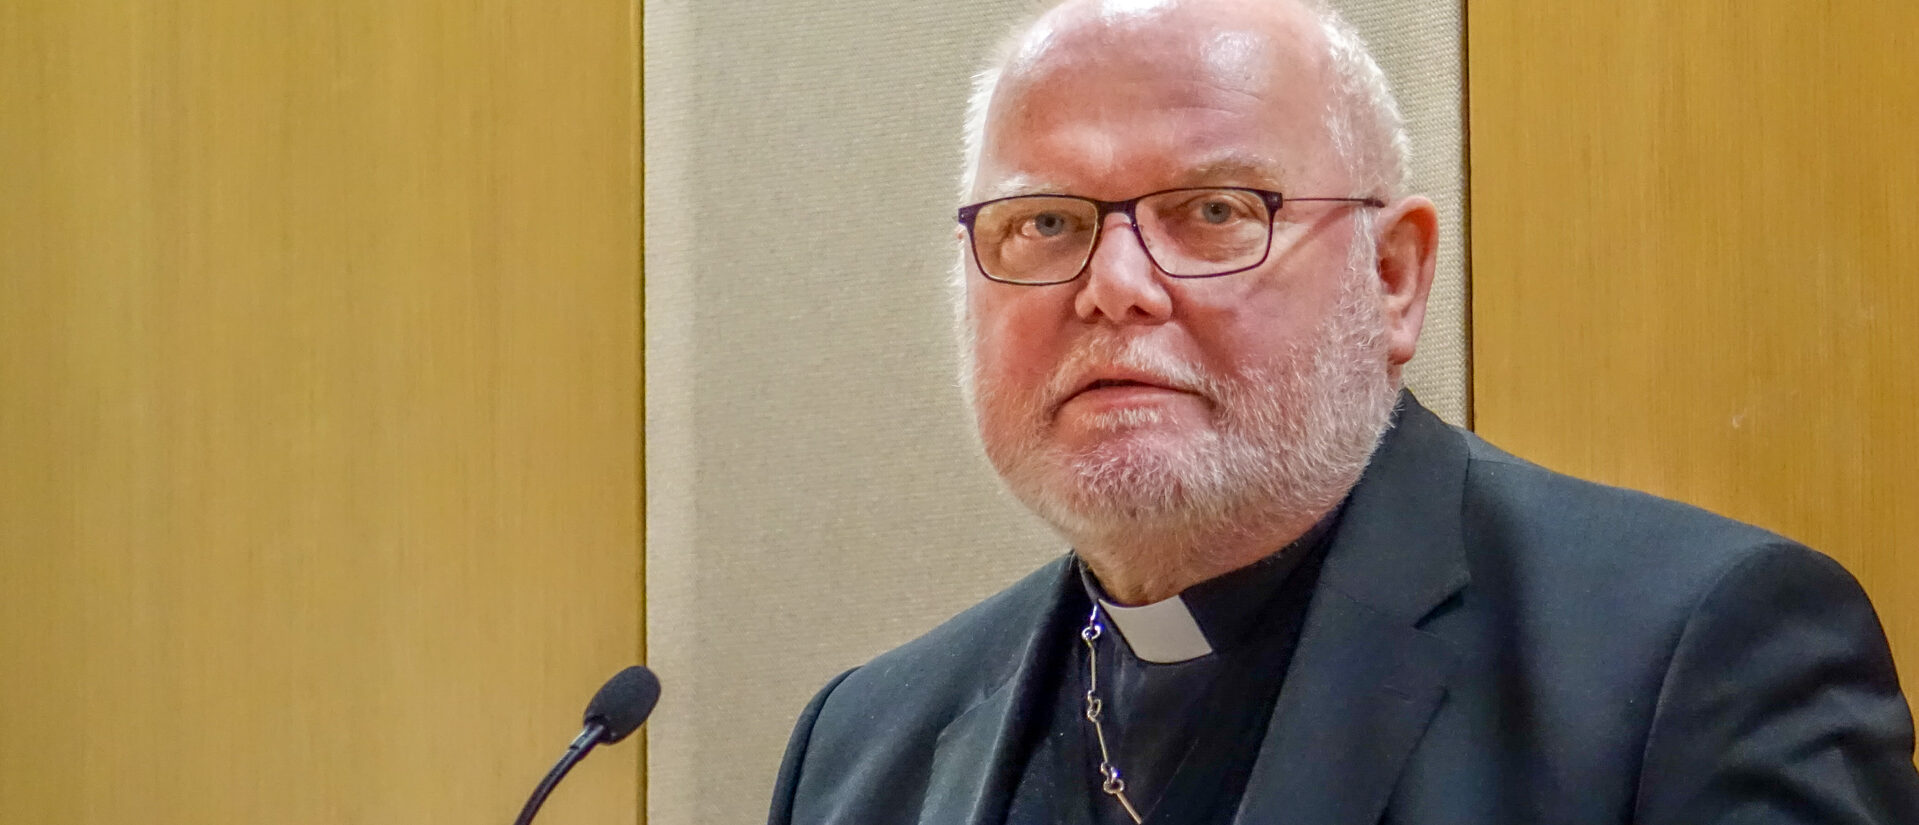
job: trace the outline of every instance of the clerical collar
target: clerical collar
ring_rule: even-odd
[[[1253,634],[1264,607],[1301,560],[1319,549],[1329,539],[1343,506],[1336,507],[1296,541],[1260,561],[1195,585],[1174,596],[1146,605],[1128,607],[1112,603],[1083,561],[1078,564],[1082,583],[1090,599],[1096,600],[1135,657],[1152,664],[1171,664],[1197,659],[1240,644]]]

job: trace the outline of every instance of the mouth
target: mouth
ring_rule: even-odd
[[[1152,396],[1171,393],[1194,395],[1191,391],[1154,378],[1130,377],[1098,377],[1087,381],[1071,392],[1062,397],[1054,407],[1054,412],[1077,399],[1101,399],[1114,402],[1122,402],[1131,399],[1143,401]]]
[[[1160,387],[1161,385],[1153,384],[1148,382],[1126,379],[1097,379],[1082,387],[1081,392],[1111,387],[1126,387],[1130,386],[1153,387]]]

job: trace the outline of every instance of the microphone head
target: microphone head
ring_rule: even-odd
[[[598,723],[605,729],[599,741],[605,744],[617,743],[629,735],[647,719],[658,701],[661,688],[657,677],[646,667],[637,665],[626,668],[607,681],[596,694],[586,708],[583,723],[587,725]]]

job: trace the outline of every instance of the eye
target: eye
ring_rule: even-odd
[[[1254,216],[1241,203],[1223,198],[1209,198],[1209,200],[1194,201],[1194,213],[1199,221],[1215,225],[1250,219]]]
[[[1157,198],[1142,203],[1143,210],[1154,215],[1156,221],[1183,225],[1195,231],[1209,228],[1232,229],[1246,224],[1260,222],[1267,216],[1262,202],[1248,191],[1229,189],[1170,190],[1164,199]]]
[[[1067,231],[1070,223],[1068,217],[1058,212],[1043,212],[1035,215],[1028,222],[1032,232],[1044,237],[1055,237]]]

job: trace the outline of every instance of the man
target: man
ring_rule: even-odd
[[[1785,539],[1683,506],[1550,474],[1444,425],[1399,390],[1401,368],[1412,356],[1434,267],[1438,220],[1429,200],[1404,196],[1405,139],[1379,69],[1333,12],[1282,0],[1071,0],[1031,23],[980,79],[969,127],[962,224],[965,381],[987,454],[1011,490],[1071,541],[1074,552],[920,638],[833,681],[800,716],[771,811],[775,823],[1910,823],[1919,822],[1912,726],[1877,619],[1853,580],[1833,562]]]

